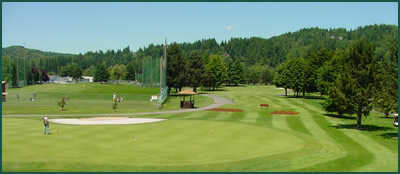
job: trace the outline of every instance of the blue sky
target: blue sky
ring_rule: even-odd
[[[270,2],[260,3],[158,3],[114,3],[2,3],[2,47],[14,45],[23,45],[30,48],[56,52],[71,53],[82,53],[90,51],[124,48],[128,45],[134,51],[151,43],[160,44],[166,37],[171,42],[191,42],[197,40],[209,38],[215,38],[219,41],[228,40],[232,37],[251,37],[256,36],[265,38],[299,30],[306,27],[339,28],[353,29],[362,26],[372,24],[398,24],[398,6],[397,2],[375,3],[274,3]]]

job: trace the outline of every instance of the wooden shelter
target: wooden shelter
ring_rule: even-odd
[[[194,99],[194,95],[197,95],[197,93],[193,91],[189,90],[184,90],[178,93],[181,97],[180,106],[182,108],[194,108],[195,101]],[[189,101],[186,101],[187,97],[189,97]]]

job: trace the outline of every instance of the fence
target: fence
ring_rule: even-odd
[[[142,73],[135,74],[138,78],[137,79],[141,84],[144,87],[160,87],[160,93],[158,99],[158,106],[161,107],[163,103],[167,100],[168,96],[168,88],[166,82],[166,73],[167,65],[166,67],[167,60],[166,62],[166,57],[155,58],[153,57],[146,57],[143,59],[142,68]]]

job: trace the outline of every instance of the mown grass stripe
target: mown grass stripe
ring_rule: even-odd
[[[303,123],[304,123],[304,127],[314,136],[318,138],[321,138],[329,140],[333,140],[322,128],[321,130],[321,126],[312,119],[313,115],[312,112],[310,112],[303,107],[301,107],[303,104],[295,98],[287,98],[287,102],[291,103],[294,106],[296,106],[296,111],[300,112],[299,116]]]
[[[245,116],[245,112],[234,112],[230,115],[232,116],[227,120],[225,121],[238,121],[242,120]]]
[[[198,117],[198,119],[203,120],[212,120],[216,118],[218,118],[216,117],[222,114],[226,114],[227,113],[220,112],[216,112],[208,111],[210,112],[206,112],[206,114],[204,114],[200,117]]]
[[[210,111],[206,111],[202,112],[193,112],[184,117],[184,119],[198,119],[202,117],[211,113]]]
[[[217,115],[214,119],[211,120],[215,121],[223,121],[229,119],[231,117],[231,113],[225,113]]]
[[[363,134],[362,131],[350,129],[341,129],[341,131],[358,143],[364,147],[370,152],[374,154],[374,158],[373,162],[369,163],[369,164],[356,169],[355,171],[369,171],[373,170],[380,169],[379,171],[383,171],[385,172],[392,171],[392,168],[398,164],[398,155],[397,153],[392,151],[386,147],[382,145],[374,139],[370,137]],[[342,121],[335,119],[327,119],[330,123],[335,125],[344,123]]]
[[[268,127],[272,127],[272,122],[273,116],[267,113],[268,112],[264,110],[260,110],[257,112],[258,116],[256,119],[256,124],[259,125]]]
[[[299,117],[287,117],[287,123],[291,129],[296,131],[301,132],[306,134],[311,135],[311,134],[307,128],[305,127],[303,123]]]
[[[311,167],[304,168],[296,171],[337,171],[339,168],[342,171],[352,171],[358,167],[366,165],[373,161],[374,155],[372,154],[361,145],[341,131],[334,128],[332,126],[325,118],[319,115],[317,111],[312,110],[300,103],[297,103],[299,107],[301,107],[308,111],[312,115],[312,119],[338,144],[340,144],[347,153],[348,154],[344,157],[327,162],[320,163]]]
[[[286,121],[286,117],[288,116],[280,115],[276,115],[272,116],[274,117],[272,121],[272,123],[273,127],[278,129],[287,131],[291,131],[291,130],[288,125]]]
[[[248,112],[246,113],[244,118],[240,120],[241,122],[250,123],[256,123],[256,119],[258,116],[258,114],[253,112]]]

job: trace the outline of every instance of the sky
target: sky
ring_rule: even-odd
[[[139,3],[135,2],[127,3],[118,2],[100,3],[42,3],[2,2],[2,48],[14,45],[19,45],[39,50],[74,54],[100,50],[119,49],[129,47],[133,52],[150,44],[162,44],[166,38],[168,42],[191,42],[203,39],[214,38],[219,42],[235,37],[260,37],[267,38],[309,27],[354,29],[360,26],[375,24],[398,24],[398,6],[397,2],[353,3],[318,3],[312,2],[304,3],[275,3],[271,2],[255,3],[210,3],[206,2],[200,3],[160,3],[156,2],[146,3]]]

